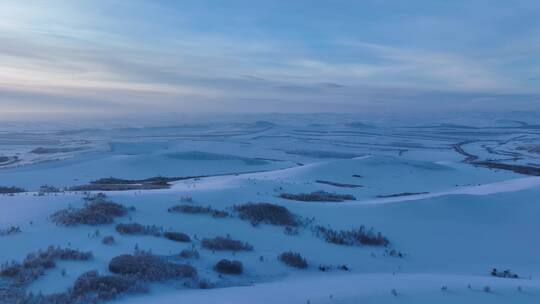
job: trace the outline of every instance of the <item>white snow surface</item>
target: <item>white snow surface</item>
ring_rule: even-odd
[[[67,290],[79,275],[92,269],[108,275],[108,263],[114,256],[133,252],[135,246],[176,262],[188,262],[198,269],[198,277],[214,284],[216,288],[200,289],[184,286],[184,280],[151,284],[148,294],[123,295],[110,303],[452,303],[540,303],[540,220],[540,177],[521,174],[507,170],[493,170],[463,162],[464,156],[454,151],[453,144],[482,139],[464,146],[480,158],[534,167],[538,160],[531,153],[522,153],[517,161],[507,160],[508,156],[494,153],[521,153],[516,147],[534,142],[536,129],[466,129],[435,126],[417,129],[404,128],[348,127],[341,124],[293,126],[256,124],[102,130],[89,130],[6,136],[0,154],[23,159],[15,166],[0,167],[0,186],[20,186],[31,192],[0,196],[0,230],[13,225],[21,227],[21,233],[0,237],[0,262],[21,261],[27,254],[54,245],[92,251],[95,258],[84,262],[60,262],[27,287],[28,291],[48,294]],[[62,227],[50,222],[49,215],[62,208],[83,206],[85,194],[78,192],[39,195],[37,190],[43,183],[61,187],[84,184],[101,177],[140,179],[156,176],[208,176],[177,181],[168,189],[106,192],[109,199],[137,209],[109,225]],[[183,197],[192,197],[192,204],[233,212],[233,205],[249,202],[267,202],[284,206],[297,216],[337,230],[355,228],[365,224],[389,238],[389,247],[335,245],[318,238],[308,227],[300,227],[297,235],[285,235],[283,227],[264,224],[254,226],[235,215],[224,220],[202,215],[168,213],[167,209],[182,202]],[[120,235],[115,229],[116,224],[131,222],[161,226],[166,231],[180,231],[192,236],[193,243],[179,243],[156,237]],[[250,243],[255,249],[250,252],[214,252],[201,248],[200,238],[227,235]],[[282,199],[279,194],[320,191],[354,195],[356,200],[340,202],[304,202]],[[241,260],[246,270],[241,276],[217,275],[212,266],[221,258]],[[310,264],[306,270],[292,269],[276,259],[279,254],[290,250],[301,253]],[[37,157],[29,152],[37,147],[75,146],[81,143],[93,149]],[[195,246],[202,256],[199,260],[186,261],[178,256],[179,251]],[[491,268],[508,269],[519,275],[519,279],[497,278],[490,275]],[[101,236],[113,235],[117,242],[110,246],[102,244]],[[403,257],[388,257],[387,250],[403,252]],[[331,271],[321,272],[319,265],[333,266]],[[349,271],[337,270],[338,265],[347,265]],[[97,229],[101,237],[94,236]]]

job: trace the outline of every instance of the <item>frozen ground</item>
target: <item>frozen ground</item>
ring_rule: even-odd
[[[538,303],[540,299],[540,244],[538,240],[540,206],[537,199],[540,194],[540,155],[531,147],[540,145],[540,129],[533,125],[503,122],[471,127],[452,124],[388,127],[350,122],[318,124],[280,121],[279,123],[216,124],[169,127],[66,130],[3,132],[0,136],[0,186],[23,187],[30,192],[0,196],[0,230],[17,225],[22,232],[0,236],[0,262],[20,261],[29,253],[54,245],[94,252],[90,261],[62,261],[25,287],[26,292],[49,294],[66,291],[82,273],[94,269],[107,275],[109,261],[117,255],[133,253],[135,246],[176,263],[191,263],[198,271],[197,279],[151,283],[149,293],[120,295],[112,303],[492,303]],[[87,194],[67,191],[37,195],[39,187],[46,184],[61,188],[85,184],[104,177],[143,179],[154,176],[180,177],[203,176],[170,182],[170,188],[106,192],[108,199],[136,209],[125,216],[116,218],[112,224],[98,225],[56,226],[49,217],[52,213],[66,207],[81,207]],[[240,219],[233,206],[248,202],[267,202],[283,206],[307,222],[295,234],[284,233],[284,227],[266,224],[253,225]],[[312,227],[319,226],[345,231],[363,225],[383,234],[391,241],[387,247],[366,245],[348,246],[329,243],[317,236]],[[181,231],[191,236],[192,243],[179,243],[161,237],[119,234],[115,229],[116,224],[130,222],[163,227],[164,231]],[[246,252],[211,251],[201,247],[201,238],[227,236],[250,243],[254,249]],[[352,195],[357,199],[340,202],[307,202],[284,199],[281,194],[311,193],[315,191]],[[171,206],[187,203],[227,211],[233,215],[225,218],[166,212]],[[243,262],[244,273],[240,275],[218,275],[212,268],[222,257]],[[308,261],[308,269],[294,269],[280,262],[276,257],[284,251],[297,251]],[[500,278],[490,275],[492,268],[509,269],[520,278]],[[199,251],[200,259],[187,260],[178,256],[179,251],[193,247]],[[112,245],[104,245],[101,238],[111,234],[117,241]],[[197,289],[196,281],[208,281],[214,288]],[[0,295],[10,279],[0,276]],[[330,266],[330,270],[321,271],[320,266]],[[391,249],[402,256],[390,256]],[[348,272],[338,268],[346,264]]]

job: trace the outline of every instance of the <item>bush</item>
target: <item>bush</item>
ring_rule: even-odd
[[[121,223],[116,226],[116,231],[120,233],[120,234],[139,235],[144,235],[161,236],[161,229],[158,227],[154,225],[150,226],[146,225],[142,225],[138,223],[132,223],[124,224],[126,223]]]
[[[82,209],[70,208],[64,209],[53,213],[50,217],[53,222],[59,225],[68,226],[73,226],[78,224],[95,225],[112,223],[115,217],[125,216],[129,209],[117,203],[107,201],[103,199],[98,198],[92,200],[84,205]]]
[[[233,274],[237,275],[243,273],[243,266],[241,262],[236,260],[232,260],[222,259],[214,266],[214,270],[219,273],[226,274]]]
[[[117,274],[133,276],[146,281],[163,281],[180,278],[191,278],[196,276],[196,269],[190,265],[184,264],[178,264],[167,261],[148,252],[140,251],[142,252],[137,252],[133,255],[121,255],[113,258],[110,262],[108,267],[111,272]]]
[[[282,206],[268,203],[247,203],[245,204],[234,206],[234,208],[239,214],[241,219],[248,220],[254,225],[261,223],[266,223],[274,225],[293,226],[297,226],[298,222],[295,215],[294,215],[286,208]]]
[[[33,281],[43,274],[46,269],[54,268],[56,266],[55,261],[58,260],[71,260],[82,261],[91,259],[93,255],[91,252],[83,252],[78,250],[68,249],[64,249],[51,246],[46,250],[28,254],[21,263],[13,262],[9,264],[4,264],[0,269],[0,276],[11,278],[13,284],[20,286],[25,285]]]
[[[236,251],[250,251],[254,249],[250,244],[236,240],[228,238],[220,237],[216,237],[212,239],[205,238],[201,241],[202,247],[211,250],[221,251],[225,250]]]
[[[110,245],[114,243],[115,241],[114,237],[112,236],[106,236],[102,239],[102,243],[106,245]]]
[[[183,258],[190,259],[195,258],[193,259],[198,259],[200,258],[200,254],[199,253],[196,249],[192,248],[193,249],[185,249],[181,251],[179,255]]]
[[[499,271],[495,268],[493,268],[491,272],[491,275],[496,277],[503,278],[512,278],[516,279],[520,277],[516,274],[511,272],[512,271],[508,269],[503,271]]]
[[[331,193],[323,191],[315,191],[317,192],[295,194],[289,193],[280,193],[280,197],[284,199],[291,200],[310,202],[342,202],[348,200],[356,200],[355,196],[348,194],[341,194]]]
[[[21,230],[19,226],[11,226],[9,227],[4,229],[0,229],[0,236],[6,236],[16,234],[21,232]]]
[[[287,252],[283,252],[283,253],[279,255],[278,259],[287,265],[298,268],[303,269],[307,268],[308,264],[306,260],[298,253],[292,252],[293,251],[289,251]]]
[[[195,205],[184,204],[182,205],[176,205],[168,209],[168,212],[174,213],[175,212],[179,213],[194,214],[208,214],[215,218],[224,218],[229,216],[229,213],[225,211],[221,210],[214,209],[209,206],[208,207],[204,207]]]
[[[53,186],[47,185],[42,185],[41,187],[40,185],[39,192],[40,194],[51,193],[59,193],[62,191],[58,188]]]
[[[379,232],[375,233],[372,228],[368,230],[363,226],[361,226],[357,229],[336,231],[332,229],[321,226],[315,226],[315,233],[320,237],[324,238],[327,242],[340,245],[362,245],[383,246],[387,246],[390,241]]]
[[[0,194],[12,194],[26,192],[25,189],[13,186],[9,187],[4,186],[0,186]]]
[[[191,239],[187,234],[179,232],[166,232],[162,235],[164,235],[164,237],[170,240],[181,242],[191,242]]]
[[[103,276],[99,275],[97,271],[89,271],[78,277],[70,291],[70,298],[79,299],[84,299],[88,300],[88,295],[93,295],[89,302],[111,300],[115,298],[120,294],[127,293],[146,292],[147,290],[136,278],[127,276],[115,275],[107,275]]]

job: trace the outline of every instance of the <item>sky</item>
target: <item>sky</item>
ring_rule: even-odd
[[[266,0],[197,0],[167,1],[160,0],[22,1],[0,0],[0,119],[69,116],[108,116],[138,114],[180,113],[341,112],[346,113],[472,111],[540,111],[540,0],[413,0],[409,1],[373,0]]]

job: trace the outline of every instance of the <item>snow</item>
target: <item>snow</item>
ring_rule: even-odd
[[[475,167],[462,161],[464,157],[453,150],[451,145],[478,136],[479,129],[470,130],[451,126],[415,129],[371,127],[367,130],[348,127],[340,123],[322,127],[260,124],[236,124],[187,128],[180,127],[101,130],[60,133],[40,133],[41,140],[73,144],[88,138],[87,146],[112,148],[58,155],[59,161],[44,161],[23,155],[43,142],[35,143],[36,135],[30,132],[13,145],[1,148],[9,157],[18,153],[25,161],[18,167],[0,168],[0,185],[25,187],[32,192],[0,196],[0,229],[13,225],[20,226],[22,233],[0,237],[0,262],[20,260],[28,253],[54,245],[94,251],[94,259],[84,262],[62,262],[27,287],[29,291],[51,293],[65,291],[81,273],[94,269],[108,274],[107,265],[114,256],[132,252],[136,246],[175,261],[181,261],[177,253],[192,246],[150,236],[128,236],[117,234],[114,225],[63,227],[54,225],[47,216],[67,206],[80,207],[84,202],[82,193],[65,192],[40,196],[35,190],[44,183],[62,187],[83,184],[102,177],[146,178],[158,175],[173,176],[210,175],[206,177],[175,181],[170,189],[117,191],[106,193],[111,200],[137,208],[127,216],[116,219],[115,223],[136,222],[190,234],[202,258],[192,261],[200,277],[216,284],[217,288],[203,290],[188,288],[178,281],[152,285],[149,294],[121,296],[114,303],[386,303],[537,303],[540,299],[540,244],[535,241],[540,230],[539,213],[540,177],[520,175],[514,172]],[[390,248],[405,253],[403,258],[387,256],[384,248],[368,246],[342,246],[326,243],[307,228],[301,228],[298,235],[283,234],[283,227],[262,224],[255,227],[237,217],[217,219],[202,215],[168,213],[167,209],[181,202],[181,197],[192,197],[193,204],[231,211],[234,205],[247,202],[269,202],[281,205],[303,218],[314,219],[316,224],[337,229],[349,229],[364,225],[381,232],[391,240]],[[200,248],[199,238],[227,235],[254,245],[254,252],[213,252]],[[291,201],[280,198],[279,193],[300,193],[320,190],[354,195],[356,200],[336,203]],[[221,258],[242,260],[246,271],[242,276],[218,276],[211,268]],[[276,260],[279,253],[290,250],[300,252],[311,265],[305,270],[292,269]],[[520,130],[509,129],[507,134],[486,131],[481,137],[488,142],[515,140],[516,144],[492,145],[504,149],[520,146]],[[490,277],[492,267],[511,270],[521,276],[518,280]],[[464,147],[483,158],[495,156],[478,144],[473,143]],[[351,271],[320,272],[317,267],[322,264],[335,266],[346,264]],[[317,183],[317,179],[363,186],[357,189]],[[312,153],[291,154],[286,151],[335,151],[324,158]],[[110,246],[101,244],[101,236],[113,235],[117,242]],[[520,163],[537,161],[524,151]],[[482,291],[488,285],[493,292]],[[100,237],[93,236],[98,228]]]

